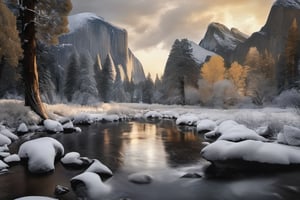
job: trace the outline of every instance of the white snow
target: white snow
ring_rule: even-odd
[[[77,165],[81,165],[83,164],[83,160],[79,159],[81,158],[79,153],[77,152],[71,152],[67,153],[62,159],[61,157],[61,162],[64,164],[70,165],[71,164]]]
[[[23,133],[27,133],[29,131],[27,125],[25,123],[21,123],[18,128],[17,131],[18,132]]]
[[[99,174],[107,174],[112,176],[113,174],[111,170],[101,162],[99,160],[95,159],[94,158],[93,162],[85,172],[91,172]]]
[[[161,111],[161,114],[163,118],[173,119],[177,119],[179,117],[179,113],[178,113],[175,111],[168,110],[166,111]]]
[[[9,151],[9,149],[7,145],[2,145],[4,146],[0,146],[0,152]]]
[[[250,140],[267,141],[267,139],[259,135],[253,130],[250,129],[243,125],[239,124],[235,121],[231,120],[227,120],[222,122],[219,126],[217,126],[215,130],[207,133],[205,135],[206,138],[214,138],[218,137],[218,140],[239,141],[244,140]]]
[[[199,119],[199,117],[198,117],[194,114],[189,113],[187,114],[182,115],[177,118],[176,123],[178,125],[187,125],[192,126],[196,124]]]
[[[75,30],[85,26],[88,22],[88,21],[93,20],[100,20],[107,24],[108,24],[119,30],[124,30],[120,28],[115,26],[110,23],[105,21],[102,17],[100,17],[93,13],[85,12],[83,13],[81,13],[73,15],[68,17],[69,24],[69,28],[70,32],[74,32]]]
[[[1,160],[0,161],[0,170],[2,170],[8,168],[9,166]]]
[[[19,156],[20,155],[15,154],[11,154],[13,155],[10,155],[5,158],[4,159],[5,162],[8,163],[15,162],[19,162],[21,160]]]
[[[0,134],[1,134],[7,137],[12,140],[17,140],[19,137],[12,133],[10,130],[6,129],[2,129],[0,132]]]
[[[26,196],[28,197],[23,197],[17,198],[14,200],[59,200],[57,199],[48,197],[38,196]]]
[[[64,148],[61,143],[54,139],[49,137],[42,137],[44,138],[40,138],[29,141],[26,142],[21,145],[18,153],[21,158],[28,158],[28,168],[30,172],[35,173],[41,173],[48,172],[54,170],[54,164],[55,158],[58,154],[63,156],[64,152]]]
[[[56,133],[57,132],[61,132],[63,131],[63,127],[62,124],[57,121],[49,119],[45,119],[43,123],[45,128],[47,129],[45,130]]]
[[[162,114],[157,111],[148,111],[148,112],[144,114],[145,118],[156,118],[160,119],[164,116]]]
[[[230,159],[240,159],[246,161],[251,161],[263,163],[276,164],[286,165],[293,164],[300,164],[300,148],[298,147],[291,146],[274,143],[265,143],[265,142],[249,140],[238,142],[237,143],[223,140],[218,140],[202,149],[201,153],[204,158],[210,161],[222,161]]]
[[[101,199],[101,197],[108,193],[111,189],[108,185],[104,184],[98,174],[91,172],[85,172],[81,174],[77,176],[76,176],[71,179],[71,184],[73,180],[80,181],[82,181],[86,187],[87,189],[87,195],[88,195],[87,199],[92,199],[96,200],[97,199]]]
[[[0,146],[9,145],[11,144],[11,141],[7,136],[0,134]]]
[[[151,183],[153,179],[151,175],[141,172],[137,172],[139,173],[130,174],[128,177],[128,180],[131,182],[139,184],[147,184]]]
[[[283,132],[278,134],[277,139],[279,143],[288,144],[286,145],[300,146],[300,129],[298,128],[286,125],[285,125],[283,129]]]
[[[4,157],[3,158],[7,157],[11,155],[9,152],[0,152],[0,157]]]
[[[207,50],[203,48],[194,42],[193,41],[189,41],[189,42],[191,45],[192,50],[192,54],[195,60],[198,64],[201,64],[205,62],[207,57],[210,56],[217,55],[214,52],[210,51]]]
[[[201,120],[197,122],[197,130],[198,132],[205,131],[210,131],[214,130],[217,126],[216,122],[211,120],[205,119],[203,120]]]
[[[73,122],[70,121],[64,124],[63,125],[63,129],[74,129],[74,127]]]

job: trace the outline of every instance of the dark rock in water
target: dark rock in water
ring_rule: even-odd
[[[207,167],[204,171],[206,177],[219,178],[233,178],[242,177],[248,175],[253,175],[264,174],[262,175],[272,174],[284,171],[288,171],[299,170],[300,165],[298,164],[282,165],[284,164],[273,164],[256,162],[252,161],[248,161],[237,159],[228,159],[230,160],[220,161],[210,161],[212,164]]]
[[[88,196],[87,189],[86,185],[81,181],[79,180],[71,180],[71,185],[72,189],[76,195],[78,199],[87,199]]]
[[[65,187],[66,186],[57,185],[55,188],[54,194],[57,196],[63,195],[69,192],[69,188]]]
[[[187,173],[184,175],[180,177],[182,178],[202,178],[202,175],[198,173]]]
[[[8,169],[1,169],[0,171],[0,175],[5,174],[9,172]]]

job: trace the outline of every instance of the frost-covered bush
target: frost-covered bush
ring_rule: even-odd
[[[192,105],[199,104],[200,100],[199,96],[199,92],[196,88],[188,86],[185,88],[185,92],[186,104]]]
[[[299,91],[295,89],[290,89],[292,90],[287,90],[282,92],[279,96],[276,97],[274,101],[278,106],[283,108],[292,107],[299,108],[300,110],[300,93]]]

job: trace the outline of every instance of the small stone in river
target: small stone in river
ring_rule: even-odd
[[[17,133],[22,134],[24,134],[28,132],[29,131],[27,125],[25,123],[21,123],[18,128],[17,131]]]
[[[149,184],[151,183],[153,178],[149,175],[144,173],[136,173],[129,175],[128,178],[129,181],[137,184]]]
[[[54,194],[57,196],[62,195],[63,195],[69,192],[69,188],[65,187],[66,186],[57,185],[55,188]]]

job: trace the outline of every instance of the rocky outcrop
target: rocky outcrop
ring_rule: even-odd
[[[225,58],[230,56],[237,46],[238,45],[246,41],[248,37],[247,35],[241,32],[237,29],[235,28],[229,29],[225,26],[223,24],[217,23],[211,23],[208,27],[207,31],[204,37],[201,41],[199,45],[204,48],[208,50],[216,53],[220,55]]]

